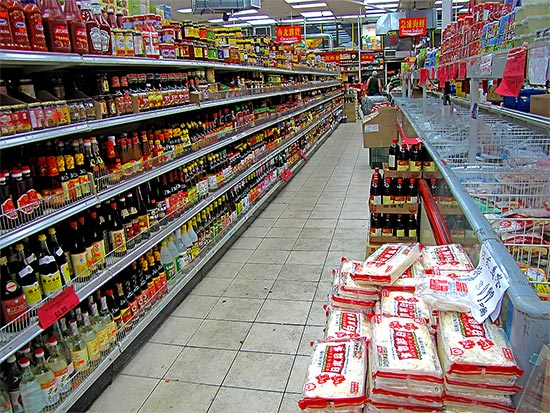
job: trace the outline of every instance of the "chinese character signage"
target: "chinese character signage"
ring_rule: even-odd
[[[325,62],[332,63],[339,63],[340,61],[340,53],[338,52],[328,52],[323,55]]]
[[[372,53],[361,53],[361,62],[364,63],[373,63],[375,59],[375,55]]]
[[[425,36],[427,32],[427,22],[426,17],[422,17],[418,18],[399,18],[399,36],[404,37]]]
[[[276,26],[276,41],[280,43],[288,43],[286,44],[298,43],[302,41],[302,26]]]

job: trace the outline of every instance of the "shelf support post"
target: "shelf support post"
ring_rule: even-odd
[[[478,128],[479,96],[479,88],[480,84],[479,79],[470,78],[470,121],[469,138],[468,159],[468,163],[474,163],[476,159],[477,146],[478,140]]]

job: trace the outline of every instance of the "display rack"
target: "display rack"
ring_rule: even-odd
[[[217,137],[214,143],[168,161],[105,187],[92,188],[89,195],[37,217],[30,222],[23,222],[15,228],[3,231],[0,237],[0,249],[5,248],[31,235],[44,230],[59,222],[186,164],[264,130],[295,118],[300,119],[306,126],[285,137],[278,145],[263,153],[254,155],[254,160],[222,186],[175,218],[167,217],[159,226],[159,230],[132,248],[122,257],[106,256],[107,267],[93,276],[86,282],[73,281],[72,286],[81,302],[124,270],[134,261],[210,204],[229,192],[251,174],[310,134],[322,134],[311,149],[311,153],[335,130],[342,113],[342,94],[339,81],[325,79],[338,76],[338,72],[295,66],[293,70],[228,64],[218,62],[93,56],[51,53],[0,51],[0,61],[4,70],[16,70],[26,74],[53,70],[91,70],[115,67],[119,70],[140,68],[169,69],[191,69],[204,68],[222,71],[245,71],[287,75],[307,75],[311,81],[297,84],[225,92],[209,93],[209,99],[196,103],[46,129],[0,137],[0,151],[30,143],[96,132],[105,133],[132,124],[144,123],[153,119],[171,116],[253,100],[258,100],[319,90],[320,94],[306,103],[299,102],[290,109],[270,115]],[[247,223],[284,184],[280,176],[266,192],[213,243],[199,255],[186,270],[171,281],[170,290],[139,322],[134,329],[117,337],[117,345],[85,374],[76,379],[82,382],[52,411],[66,412],[94,383],[153,321],[161,312],[193,279],[195,283],[200,270],[211,262]],[[4,362],[9,356],[43,332],[37,317],[37,309],[52,298],[48,297],[18,319],[0,329],[0,362]],[[332,116],[336,121],[321,131],[318,129]],[[299,167],[306,160],[304,155],[291,170]],[[303,114],[311,111],[311,117],[306,120]]]
[[[467,111],[444,110],[439,99],[431,98],[421,100],[402,98],[394,98],[402,112],[404,118],[421,139],[438,167],[440,177],[446,181],[459,208],[460,213],[465,217],[479,246],[483,245],[487,248],[502,272],[506,275],[510,283],[502,307],[501,314],[506,330],[519,365],[525,372],[518,384],[523,384],[528,378],[532,366],[529,361],[540,351],[542,345],[550,341],[550,332],[548,328],[550,317],[550,302],[541,300],[500,238],[481,211],[479,206],[467,191],[460,179],[460,174],[454,170],[461,171],[463,167],[478,168],[478,172],[485,171],[495,167],[494,163],[488,163],[479,158],[478,143],[483,148],[483,135],[476,135],[475,150],[473,157],[466,152],[473,147],[469,143],[470,131],[466,130],[458,140],[457,133],[462,128],[457,126],[456,122],[461,122],[462,127],[467,126]],[[467,151],[458,156],[443,155],[442,151],[450,144],[461,140]],[[543,147],[547,157],[550,150],[550,140],[546,134],[546,139],[521,139],[516,142],[532,142],[538,149],[540,144],[547,145]],[[501,120],[484,114],[481,118],[486,124],[502,125]],[[512,130],[517,125],[510,124],[506,130]],[[536,132],[531,131],[531,136],[541,136]],[[508,167],[512,168],[514,164],[508,163]],[[537,159],[529,159],[533,164]],[[475,162],[468,162],[472,157]]]

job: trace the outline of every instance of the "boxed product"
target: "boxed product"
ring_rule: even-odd
[[[398,109],[394,107],[385,107],[381,107],[376,111],[364,117],[362,126],[363,130],[363,143],[365,148],[372,148],[389,147],[392,142],[392,140],[398,137],[397,120],[397,115]]]
[[[530,101],[530,113],[541,116],[550,117],[550,94],[545,94],[541,95],[535,95],[531,96]]]

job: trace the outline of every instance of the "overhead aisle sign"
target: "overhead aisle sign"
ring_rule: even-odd
[[[426,17],[420,17],[416,18],[399,18],[399,37],[406,37],[425,36],[427,33],[427,21]]]
[[[302,42],[302,26],[276,26],[276,41],[279,43],[285,43],[289,44],[298,43]]]

